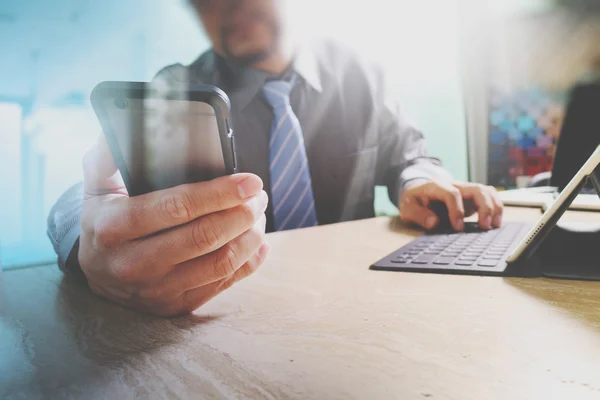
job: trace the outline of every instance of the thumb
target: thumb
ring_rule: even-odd
[[[105,138],[102,135],[97,142],[85,155],[83,159],[84,184],[85,198],[110,194],[118,194],[127,195],[127,191],[120,173],[117,168]]]
[[[430,209],[422,205],[415,201],[408,201],[403,203],[400,212],[400,218],[406,222],[413,223],[418,225],[428,230],[434,229],[439,223],[439,217]]]

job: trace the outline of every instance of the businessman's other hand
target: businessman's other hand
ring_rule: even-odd
[[[503,207],[502,203],[495,188],[478,184],[463,182],[448,183],[436,181],[431,181],[410,186],[405,189],[400,200],[400,218],[407,222],[416,224],[428,230],[436,229],[441,220],[429,207],[434,200],[444,202],[448,210],[449,218],[452,227],[457,231],[462,231],[464,227],[464,218],[478,212],[478,225],[483,229],[487,230],[500,227],[502,223]]]
[[[84,157],[85,193],[78,260],[93,292],[122,305],[160,316],[172,316],[192,312],[215,296],[251,274],[264,262],[269,250],[264,238],[265,228],[265,210],[269,201],[259,177],[249,174],[240,174],[219,178],[212,181],[185,185],[130,198],[114,163],[105,141],[101,142]]]

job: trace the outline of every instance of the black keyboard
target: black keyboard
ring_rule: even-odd
[[[522,223],[505,223],[501,228],[489,231],[482,231],[473,223],[466,223],[464,232],[442,233],[427,234],[420,237],[374,264],[371,269],[400,270],[414,271],[425,270],[431,271],[440,270],[448,271],[453,270],[500,272],[506,268],[506,259],[528,231],[530,225]]]

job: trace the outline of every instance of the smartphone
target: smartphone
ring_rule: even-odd
[[[216,86],[196,84],[178,88],[165,88],[152,83],[136,82],[102,82],[92,90],[91,103],[107,140],[110,149],[130,196],[135,196],[184,184],[205,181],[237,172],[234,136],[230,124],[230,103],[226,94]]]

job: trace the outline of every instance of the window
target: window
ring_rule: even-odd
[[[89,94],[97,83],[106,80],[149,81],[161,67],[177,62],[188,64],[210,46],[185,0],[27,0],[5,0],[0,3],[0,135],[0,183],[1,193],[0,222],[1,252],[5,268],[53,262],[56,258],[46,234],[46,219],[51,208],[61,193],[82,179],[81,158],[101,132],[89,102]],[[369,3],[371,12],[365,14],[364,3],[335,0],[309,0],[295,3],[296,20],[306,35],[314,33],[333,36],[355,48],[367,58],[383,64],[391,76],[390,84],[410,116],[426,133],[433,154],[438,155],[458,178],[466,179],[466,149],[459,74],[457,20],[455,2],[446,0],[400,1],[375,0]],[[379,197],[379,208],[393,211],[383,195]],[[335,32],[328,20],[333,15],[339,16]],[[312,22],[307,30],[305,17]],[[414,41],[414,35],[420,35],[418,43]]]
[[[2,140],[0,148],[0,185],[2,196],[0,211],[0,230],[4,268],[52,262],[56,258],[46,234],[46,220],[50,209],[61,193],[82,179],[81,157],[101,132],[89,102],[89,94],[96,84],[104,80],[122,80],[147,81],[164,65],[176,62],[189,63],[208,47],[208,43],[184,2],[152,0],[102,1],[60,0],[49,2],[42,0],[23,1],[9,0],[0,3],[0,53],[4,55],[0,67],[0,129]]]

